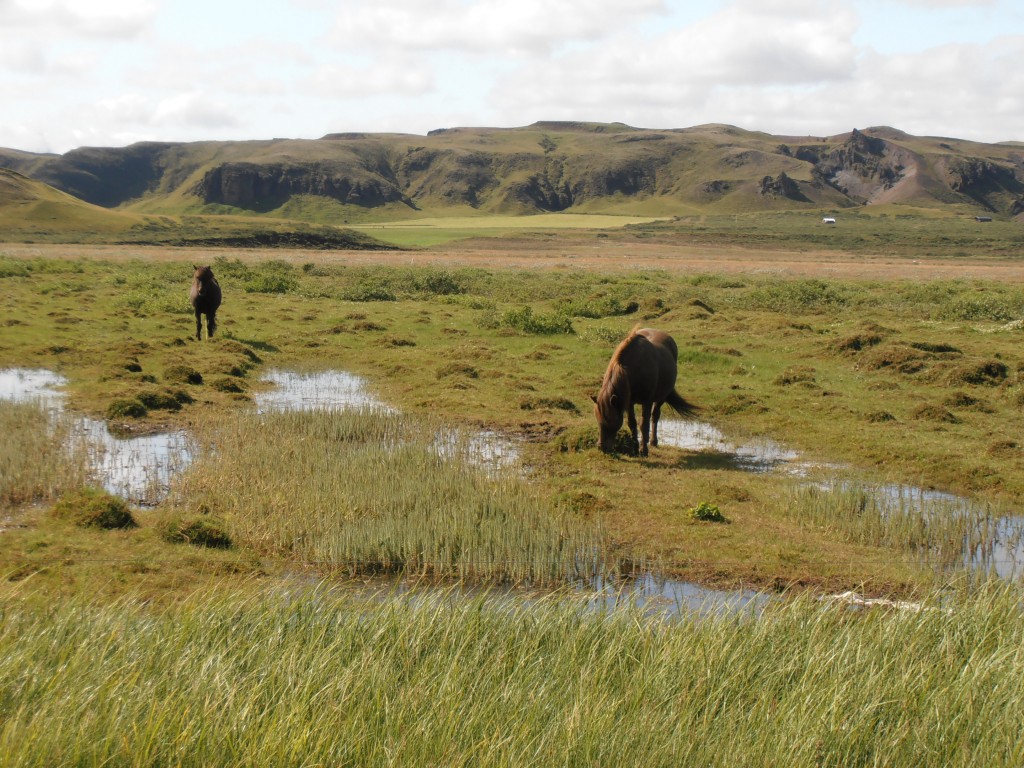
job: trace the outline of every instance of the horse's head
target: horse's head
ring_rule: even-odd
[[[203,283],[208,282],[214,278],[212,270],[210,266],[199,266],[193,265],[194,269],[193,279]]]
[[[602,392],[596,397],[592,397],[594,404],[594,410],[600,430],[600,449],[606,453],[612,453],[615,449],[616,437],[623,423],[624,411],[618,395],[613,392],[609,394]]]

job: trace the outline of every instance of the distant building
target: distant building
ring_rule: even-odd
[[[975,219],[978,222],[990,222],[992,221],[992,217],[986,216],[976,216]]]
[[[825,224],[836,224],[836,218],[832,217],[823,217],[822,222]]]

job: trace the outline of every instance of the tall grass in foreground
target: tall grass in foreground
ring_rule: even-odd
[[[232,540],[320,565],[364,572],[401,570],[469,580],[481,579],[545,584],[589,575],[598,546],[597,531],[556,510],[514,472],[489,472],[474,463],[466,442],[448,443],[450,432],[405,416],[370,410],[364,411],[245,414],[226,420],[199,437],[204,449],[172,494],[178,504],[193,508],[201,505],[226,519]]]
[[[772,610],[759,619],[732,615],[675,623],[653,622],[628,609],[601,616],[550,598],[536,603],[424,598],[360,601],[325,592],[225,596],[203,593],[159,612],[128,600],[106,607],[75,600],[43,609],[8,586],[0,594],[0,766],[101,765],[353,765],[544,766],[551,765],[1018,766],[1024,763],[1020,726],[1024,713],[1024,631],[1019,594],[1006,589],[969,597],[954,610],[852,612],[803,598]]]
[[[943,568],[971,567],[987,571],[996,567],[996,557],[1022,556],[1018,552],[1024,532],[1024,520],[1018,517],[1007,517],[991,504],[974,503],[966,499],[896,486],[881,487],[855,483],[839,483],[825,487],[803,484],[792,488],[785,504],[789,516],[801,523],[834,531],[856,543],[888,547],[912,555],[923,563]]]
[[[70,418],[62,415],[55,416],[39,403],[27,402],[16,402],[0,399],[0,507],[53,499],[66,490],[83,486],[89,473],[84,451],[70,452],[66,446],[72,426]]]

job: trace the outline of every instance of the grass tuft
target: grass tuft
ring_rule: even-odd
[[[123,500],[104,491],[90,487],[86,487],[63,494],[53,508],[53,513],[57,518],[70,521],[79,526],[106,529],[119,529],[136,527],[136,523],[127,505]]]

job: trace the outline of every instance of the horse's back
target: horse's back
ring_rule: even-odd
[[[635,402],[663,401],[674,389],[677,372],[677,362],[678,354],[677,345],[669,334],[659,330],[645,328],[636,331],[631,343],[622,352],[620,361],[629,374],[631,387]]]
[[[642,336],[648,340],[655,349],[664,349],[669,352],[673,361],[678,360],[678,348],[676,343],[672,337],[666,332],[654,329],[645,328],[637,330],[636,334]]]

